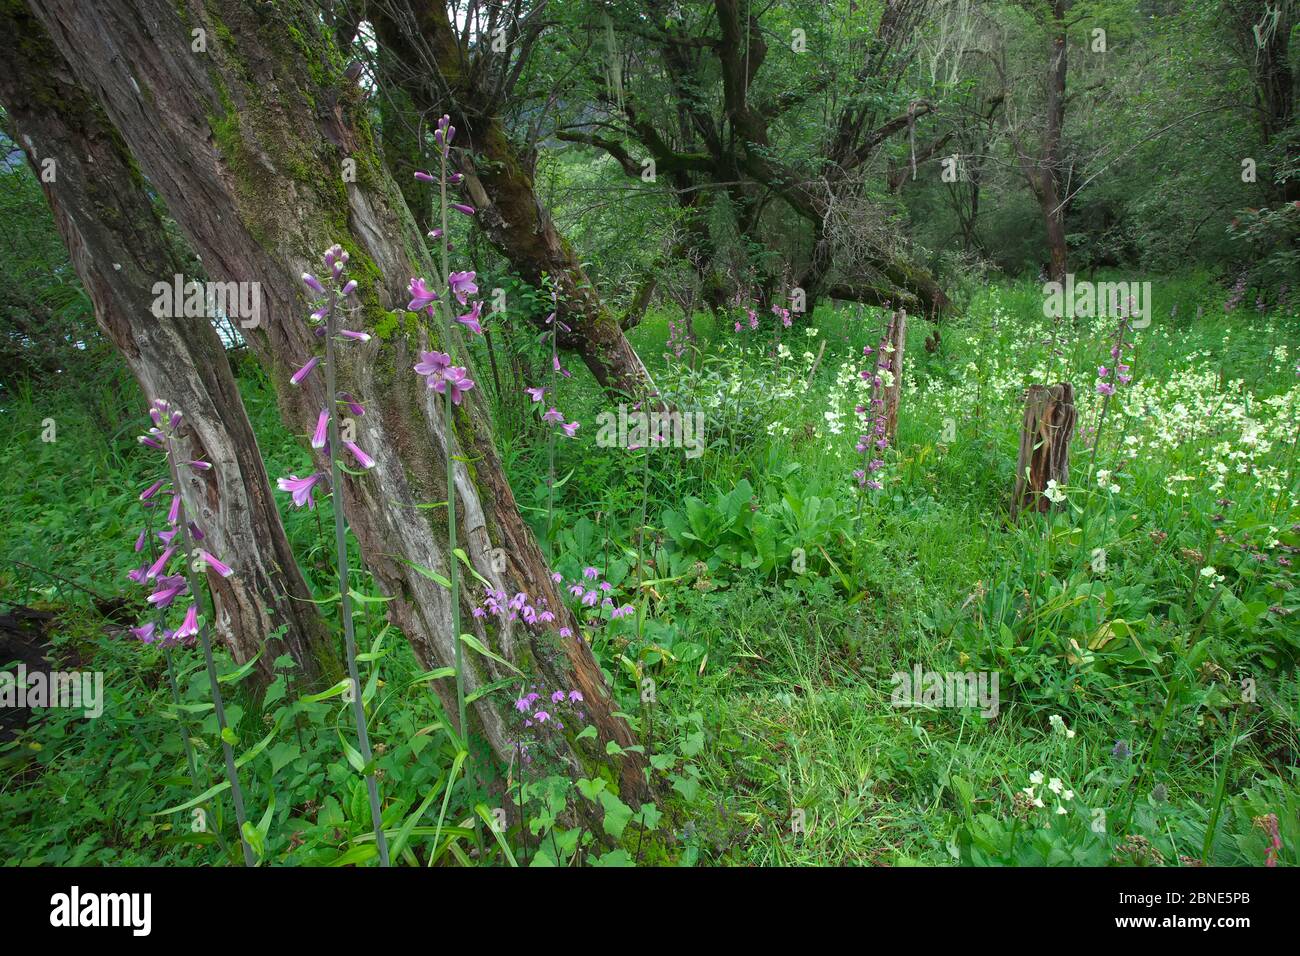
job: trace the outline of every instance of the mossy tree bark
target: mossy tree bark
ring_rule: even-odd
[[[165,398],[184,410],[190,444],[187,453],[211,462],[213,468],[200,475],[186,468],[183,491],[185,510],[205,531],[211,551],[228,559],[237,572],[226,579],[209,570],[207,579],[215,600],[214,631],[240,663],[263,651],[256,672],[263,685],[274,676],[274,659],[288,651],[309,683],[342,675],[336,652],[289,546],[252,429],[220,338],[207,317],[155,317],[153,285],[190,273],[120,136],[95,101],[73,78],[69,66],[44,29],[19,0],[0,0],[0,56],[8,66],[0,74],[0,95],[28,159],[37,172],[73,264],[93,304],[97,324],[124,357],[147,400]],[[283,636],[267,640],[283,626]]]
[[[1259,181],[1269,201],[1275,203],[1300,201],[1300,136],[1295,129],[1297,114],[1297,90],[1291,40],[1300,21],[1300,4],[1292,0],[1238,0],[1220,8],[1230,29],[1237,55],[1249,71],[1253,83],[1255,100],[1253,114],[1266,153],[1265,170],[1260,172]],[[1280,176],[1285,169],[1291,171],[1284,177]]]
[[[257,5],[238,0],[103,0],[91,6],[76,0],[32,0],[33,7],[86,85],[91,85],[211,273],[225,280],[261,282],[264,321],[248,338],[276,384],[284,417],[299,435],[309,434],[327,397],[319,374],[294,389],[286,380],[312,354],[316,339],[305,320],[308,310],[300,275],[318,269],[321,250],[338,241],[350,252],[349,273],[359,280],[362,312],[348,324],[372,332],[372,340],[343,349],[341,385],[366,405],[366,415],[356,420],[356,440],[374,456],[378,466],[359,477],[345,477],[346,516],[369,570],[390,601],[384,606],[429,668],[450,666],[456,658],[449,591],[411,565],[447,575],[450,560],[444,510],[427,506],[449,498],[445,484],[447,449],[440,401],[412,369],[421,348],[441,347],[465,357],[463,341],[440,342],[437,328],[404,311],[407,278],[420,273],[426,249],[401,193],[377,157],[363,89],[345,78],[339,50],[318,29],[315,8],[302,0]],[[543,599],[557,616],[551,630],[492,617],[474,619],[469,588],[462,596],[461,618],[478,639],[540,683],[582,691],[597,738],[577,741],[575,728],[557,744],[557,758],[574,770],[614,775],[625,796],[645,794],[642,758],[632,752],[614,762],[605,754],[608,740],[628,747],[636,743],[616,709],[599,667],[553,586],[545,560],[519,513],[497,453],[480,389],[473,390],[456,412],[455,488],[459,539],[473,568],[498,591],[525,592],[536,607]],[[483,695],[472,706],[471,719],[498,756],[507,760],[513,750],[510,693],[502,690]],[[514,675],[508,668],[472,651],[465,654],[467,695]],[[449,714],[455,714],[455,689],[448,680],[433,682]],[[499,546],[507,556],[505,570],[494,570],[489,551]],[[204,30],[206,52],[193,52],[194,30]],[[576,636],[558,636],[566,625]]]

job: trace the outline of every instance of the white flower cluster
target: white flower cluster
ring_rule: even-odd
[[[1064,805],[1074,799],[1074,791],[1065,787],[1060,778],[1054,777],[1048,779],[1042,771],[1035,771],[1030,774],[1030,785],[1022,789],[1034,807],[1045,808],[1045,802],[1038,790],[1047,779],[1046,791],[1052,793],[1059,801],[1054,812],[1058,815],[1065,815],[1067,811]]]
[[[816,437],[820,439],[828,452],[838,458],[843,458],[845,442],[835,440],[846,433],[846,428],[857,428],[857,417],[853,411],[857,405],[869,403],[871,395],[870,383],[863,380],[859,374],[863,359],[850,349],[850,357],[845,359],[837,368],[835,380],[827,395],[827,409],[823,414],[825,429],[819,429]],[[852,446],[850,442],[847,449],[852,452]]]
[[[1137,382],[1123,404],[1124,423],[1123,455],[1130,459],[1159,457],[1180,462],[1180,473],[1169,479],[1168,493],[1185,498],[1198,488],[1221,495],[1232,480],[1239,479],[1277,495],[1292,479],[1286,468],[1270,460],[1271,453],[1289,446],[1300,418],[1300,385],[1260,401],[1240,378],[1221,383],[1219,371],[1206,361],[1170,374],[1162,380]],[[1198,487],[1183,485],[1194,481]]]

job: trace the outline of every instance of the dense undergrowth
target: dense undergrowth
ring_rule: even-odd
[[[864,399],[862,347],[878,343],[885,319],[879,310],[826,306],[789,330],[696,316],[697,343],[683,346],[680,319],[654,312],[630,337],[676,404],[704,412],[703,453],[599,447],[596,421],[605,400],[583,374],[560,386],[580,437],[558,445],[556,519],[544,547],[567,580],[593,567],[619,599],[638,600],[647,613],[591,626],[587,636],[655,767],[662,797],[634,813],[593,780],[537,779],[526,812],[530,828],[492,828],[501,770],[473,749],[461,778],[426,679],[375,599],[356,609],[371,726],[394,859],[409,863],[1034,864],[1295,864],[1300,853],[1299,510],[1294,502],[1300,410],[1300,312],[1224,308],[1224,291],[1204,279],[1159,282],[1151,326],[1133,333],[1131,380],[1106,402],[1095,388],[1115,334],[1113,319],[1051,326],[1034,284],[988,286],[927,350],[927,323],[912,323],[898,438],[877,475],[882,488],[858,492],[853,407]],[[172,707],[163,653],[132,639],[121,605],[148,464],[134,441],[144,413],[121,370],[110,364],[102,376],[117,388],[19,395],[0,421],[2,600],[55,611],[54,655],[105,674],[105,713],[95,720],[53,709],[0,749],[0,864],[215,864],[237,860],[237,841],[219,792],[205,802],[219,819],[198,828],[180,732],[192,738],[207,785],[220,786],[219,741],[198,654],[176,654],[185,708]],[[228,658],[221,666],[260,858],[271,865],[367,863],[375,854],[363,776],[339,754],[349,706],[282,675],[258,701]],[[1072,478],[1059,511],[1012,520],[1008,511],[1025,385],[1071,380],[1080,402]],[[547,448],[508,396],[498,396],[499,443],[523,511],[545,538]],[[996,672],[997,716],[973,707],[893,706],[894,673]],[[269,384],[250,366],[240,379],[270,474],[292,473],[308,456],[280,422]],[[331,508],[284,509],[286,528],[317,595],[331,593]],[[603,841],[557,823],[569,801],[588,801],[604,810]],[[40,440],[47,418],[56,419],[57,440]],[[381,597],[364,575],[357,592]]]

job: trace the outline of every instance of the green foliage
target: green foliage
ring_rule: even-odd
[[[551,398],[584,427],[572,441],[540,428],[522,389],[550,382],[549,291],[522,281],[469,221],[452,227],[485,289],[506,293],[470,350],[514,494],[552,569],[571,582],[595,567],[611,606],[563,594],[636,742],[603,741],[563,696],[585,766],[564,765],[531,707],[519,708],[513,760],[459,735],[443,706],[457,669],[422,671],[350,543],[363,711],[375,749],[368,762],[354,744],[349,683],[304,689],[285,659],[262,694],[220,653],[229,728],[220,736],[200,658],[187,648],[166,657],[128,634],[144,607],[123,585],[138,517],[140,400],[97,330],[33,175],[9,138],[0,175],[0,474],[0,591],[6,604],[50,610],[53,660],[105,674],[103,716],[51,708],[0,745],[0,865],[237,865],[241,856],[220,756],[223,739],[234,749],[249,806],[244,835],[262,865],[374,865],[378,856],[365,775],[381,780],[383,830],[397,864],[457,866],[778,864],[1077,865],[1297,865],[1300,848],[1300,621],[1298,487],[1300,316],[1296,294],[1295,111],[1268,127],[1252,3],[1073,3],[1058,174],[1072,270],[1085,278],[1153,279],[1152,324],[1136,336],[1133,384],[1104,405],[1093,388],[1114,332],[1106,321],[1043,319],[1044,212],[1028,183],[1042,153],[1048,65],[1056,29],[1045,4],[941,4],[882,40],[885,3],[764,5],[743,40],[754,71],[739,108],[726,100],[718,8],[703,3],[648,16],[637,4],[550,3],[547,30],[499,108],[548,215],[615,316],[652,277],[659,294],[629,336],[669,406],[705,419],[703,454],[602,446],[595,423],[610,399],[577,361]],[[840,282],[875,282],[894,253],[928,263],[962,307],[936,330],[912,320],[899,428],[871,492],[853,482],[864,347],[878,345],[884,311],[836,306],[826,291]],[[1059,380],[1076,384],[1080,422],[1063,506],[1042,516],[1008,514],[1024,387]],[[337,635],[340,604],[326,502],[282,516],[316,602]],[[271,474],[303,473],[309,457],[282,424],[266,374],[236,357],[241,387]],[[996,710],[897,695],[912,669],[998,677]],[[243,136],[272,104],[225,102],[213,130],[244,191],[256,186]],[[770,312],[827,247],[835,257],[812,314],[776,329]],[[297,181],[342,201],[348,189],[297,148],[278,157]],[[630,753],[645,757],[655,800],[626,802],[615,778]],[[524,699],[534,679],[523,660],[479,693]],[[360,190],[372,186],[383,130],[364,127]],[[382,339],[398,330],[398,317],[369,302],[369,328]],[[836,141],[839,116],[873,143],[860,154]],[[287,22],[279,54],[295,58],[311,45]],[[1280,53],[1296,76],[1294,29]],[[471,636],[458,648],[502,660]],[[812,218],[797,206],[834,195]],[[342,63],[311,66],[324,84]],[[767,303],[749,329],[749,298]],[[264,208],[264,225],[295,211]],[[216,24],[226,53],[238,37]],[[939,175],[958,156],[964,176]]]
[[[399,864],[488,865],[912,862],[982,865],[1152,864],[1202,859],[1220,863],[1262,864],[1272,837],[1258,819],[1278,815],[1282,865],[1293,864],[1298,642],[1282,611],[1296,609],[1294,569],[1275,560],[1300,544],[1274,483],[1295,488],[1292,446],[1241,443],[1293,425],[1296,315],[1240,316],[1236,333],[1195,317],[1195,305],[1221,297],[1203,281],[1162,285],[1152,328],[1138,339],[1139,372],[1131,396],[1112,408],[1097,466],[1122,490],[1069,488],[1069,509],[1011,524],[1000,516],[1011,480],[1019,382],[1047,375],[1033,292],[1015,286],[987,291],[932,355],[914,341],[898,445],[889,454],[884,489],[861,502],[851,480],[853,429],[833,433],[826,412],[852,406],[855,355],[876,336],[874,315],[819,312],[812,323],[829,344],[816,374],[796,347],[785,356],[701,340],[733,373],[693,375],[670,353],[654,369],[705,408],[735,380],[785,382],[758,433],[717,436],[731,412],[709,413],[706,453],[693,461],[672,447],[651,452],[646,537],[639,536],[644,452],[593,448],[590,435],[558,446],[557,534],[547,543],[553,568],[572,581],[591,565],[635,613],[614,620],[606,609],[574,606],[665,796],[654,803],[626,804],[602,775],[569,777],[540,758],[525,775],[456,740],[432,688],[450,672],[421,673],[400,636],[383,626],[383,601],[357,601],[364,695],[382,788],[384,828]],[[23,568],[0,569],[12,597],[57,610],[56,656],[75,656],[107,674],[105,716],[94,721],[53,709],[3,748],[6,863],[208,863],[238,859],[211,708],[197,657],[178,651],[183,709],[172,707],[159,651],[136,645],[78,586],[113,595],[129,565],[138,457],[130,451],[131,413],[107,446],[90,418],[68,418],[54,443],[39,441],[48,396],[9,415],[5,468],[23,478],[3,506],[6,553],[66,581]],[[257,700],[227,662],[230,727],[249,801],[249,840],[267,864],[371,865],[375,854],[360,758],[352,753],[343,684],[312,695],[298,690],[288,669]],[[997,671],[1000,713],[891,706],[891,671]],[[293,469],[302,453],[281,427],[264,380],[249,372],[242,385],[273,472]],[[288,512],[285,521],[325,612],[338,610],[316,514]],[[1108,339],[1103,325],[1080,328],[1056,374],[1085,384]],[[544,446],[525,432],[508,463],[524,490],[545,467]],[[589,422],[603,402],[586,375],[576,374],[561,400]],[[190,786],[178,735],[183,724],[196,748],[209,796]],[[1215,428],[1172,410],[1193,402],[1221,410]],[[1060,780],[1065,814],[1034,771]],[[1081,423],[1092,425],[1098,407],[1081,388]],[[1218,472],[1249,450],[1249,474]],[[654,318],[635,334],[652,342],[664,329]],[[1224,375],[1200,373],[1207,349]],[[1092,548],[1106,548],[1105,571],[1093,567]],[[377,593],[362,575],[353,585],[360,596]],[[493,796],[492,779],[511,781],[505,795]],[[1026,806],[1026,786],[1045,804]]]

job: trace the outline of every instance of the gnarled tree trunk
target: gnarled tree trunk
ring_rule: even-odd
[[[458,131],[456,140],[467,149],[460,155],[465,193],[477,211],[475,219],[491,243],[525,281],[539,288],[545,275],[557,284],[561,318],[570,330],[560,334],[559,345],[577,352],[602,387],[616,400],[642,396],[654,390],[645,365],[625,337],[619,320],[607,309],[571,246],[560,235],[535,191],[532,172],[511,139],[491,94],[482,87],[495,78],[467,58],[442,0],[409,3],[405,0],[388,0],[370,12],[383,52],[381,78],[393,81],[418,109],[430,117],[447,111]]]
[[[420,348],[441,347],[464,356],[462,341],[439,342],[438,333],[404,310],[407,278],[421,273],[423,242],[400,192],[377,156],[363,90],[344,77],[338,50],[320,32],[313,6],[302,1],[252,5],[238,0],[103,0],[91,6],[76,0],[32,0],[33,7],[85,83],[92,86],[212,274],[226,280],[261,282],[263,321],[248,339],[277,384],[283,414],[298,434],[308,435],[328,397],[320,375],[309,376],[298,389],[287,385],[288,375],[314,353],[300,274],[318,269],[320,251],[337,241],[350,251],[350,274],[359,279],[360,314],[348,321],[374,336],[345,350],[340,384],[368,408],[356,422],[356,440],[376,458],[376,468],[344,480],[347,517],[364,560],[390,601],[385,606],[426,667],[451,666],[456,657],[449,591],[412,566],[447,575],[451,560],[444,510],[419,507],[446,500],[447,444],[439,399],[412,370]],[[473,618],[471,594],[462,594],[463,627],[547,688],[580,689],[598,739],[576,740],[576,727],[557,743],[557,757],[575,770],[610,761],[605,742],[634,745],[629,727],[618,716],[599,667],[555,589],[540,550],[519,513],[498,457],[479,388],[457,408],[455,474],[459,539],[476,571],[497,591],[526,593],[536,608],[543,602],[557,615],[552,630],[490,616]],[[511,695],[499,690],[479,697],[471,711],[478,729],[503,760],[512,753]],[[497,662],[469,650],[465,656],[467,695],[514,675]],[[630,752],[615,765],[625,796],[645,793],[641,757]],[[455,713],[454,690],[447,680],[433,682],[449,713]],[[205,30],[207,52],[191,52],[192,29]],[[507,556],[505,570],[495,570],[488,551],[499,546]],[[343,177],[344,159],[355,160],[356,179]]]
[[[0,54],[7,66],[0,74],[0,97],[15,126],[21,146],[38,173],[44,160],[54,159],[53,179],[41,182],[73,264],[92,301],[98,325],[123,355],[147,399],[166,398],[185,412],[193,457],[210,461],[213,467],[201,475],[185,468],[184,509],[206,531],[213,553],[226,556],[237,572],[226,579],[209,570],[208,582],[215,599],[214,630],[240,663],[264,650],[256,671],[264,683],[273,676],[275,658],[288,651],[310,681],[337,679],[342,673],[327,628],[317,612],[287,540],[252,429],[221,342],[208,317],[154,316],[154,282],[168,283],[187,270],[122,140],[94,99],[72,78],[71,69],[39,23],[18,0],[0,0]],[[267,640],[283,626],[283,636]]]

